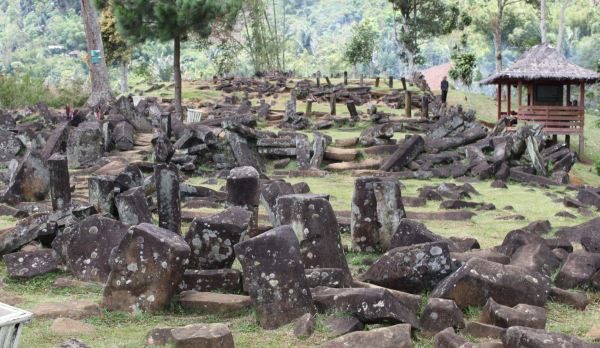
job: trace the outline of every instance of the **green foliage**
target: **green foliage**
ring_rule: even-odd
[[[352,37],[349,43],[347,44],[345,52],[345,58],[351,65],[356,66],[359,64],[367,65],[371,63],[376,45],[376,41],[378,37],[378,33],[372,22],[369,20],[364,20],[353,27]]]
[[[597,160],[595,163],[595,169],[598,175],[600,175],[600,160]]]
[[[423,62],[420,53],[420,45],[422,41],[435,36],[448,34],[458,27],[461,18],[459,9],[456,5],[440,0],[388,0],[392,3],[395,16],[394,21],[397,41],[404,49],[407,53],[406,58],[409,64],[409,69],[411,69],[413,63],[419,64]],[[470,18],[462,16],[470,22]]]
[[[161,41],[171,41],[178,38],[185,42],[192,33],[201,38],[207,37],[211,34],[213,21],[222,20],[227,20],[232,16],[236,16],[241,4],[241,0],[182,0],[178,1],[164,0],[151,1],[141,0],[96,0],[96,4],[103,9],[111,7],[120,33],[130,41],[140,43],[154,39]]]
[[[449,72],[450,77],[455,81],[459,81],[465,85],[470,88],[472,84],[475,68],[476,70],[476,56],[472,53],[457,53],[452,54],[453,67]]]
[[[237,61],[237,57],[239,50],[237,46],[229,44],[225,42],[218,45],[218,52],[215,58],[215,62],[217,74],[222,76],[229,73],[234,70]]]
[[[100,21],[101,34],[107,62],[109,65],[115,63],[128,62],[131,58],[132,50],[117,30],[115,18],[111,6],[107,7],[101,12]]]
[[[271,4],[266,0],[249,0],[245,1],[240,13],[242,28],[243,41],[239,42],[240,47],[244,49],[248,54],[255,72],[260,72],[278,70],[284,70],[285,64],[284,59],[285,41],[285,23],[281,17],[278,18],[278,1],[273,0]],[[285,8],[281,14],[285,15]],[[285,0],[282,2],[285,7]]]
[[[83,105],[87,97],[83,92],[79,84],[75,83],[58,89],[51,89],[44,84],[44,80],[34,77],[30,72],[22,73],[7,75],[0,74],[0,108],[20,108],[37,104],[38,102],[42,102],[52,107],[63,107],[67,104],[77,106]]]

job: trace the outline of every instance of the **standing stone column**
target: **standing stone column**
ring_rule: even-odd
[[[227,179],[226,185],[227,193],[227,203],[231,206],[240,206],[252,212],[252,219],[249,228],[249,236],[255,236],[258,229],[258,209],[260,201],[260,195],[261,191],[260,184],[260,175],[254,167],[248,166],[243,167],[238,167],[231,170]]]
[[[50,178],[50,191],[52,203],[52,207],[54,211],[62,210],[70,206],[71,202],[70,182],[67,157],[63,155],[56,153],[49,158],[48,163]]]
[[[393,76],[389,76],[389,80],[388,85],[391,90],[393,87],[393,83],[394,79]]]
[[[401,81],[403,88],[404,91],[407,91],[406,79],[407,78],[403,77],[402,76]]]
[[[344,85],[347,86],[348,84],[348,72],[346,71],[345,70],[343,74],[344,78]]]
[[[412,116],[412,101],[411,92],[409,91],[405,91],[405,116],[409,118],[413,117]]]
[[[424,118],[428,118],[429,114],[429,98],[426,96],[428,95],[424,95],[421,100],[422,104],[421,105],[421,117]]]
[[[177,167],[173,164],[156,164],[154,168],[154,178],[156,187],[159,224],[160,227],[171,231],[180,234],[181,229],[180,192],[178,172]]]
[[[335,114],[336,116],[336,93],[334,92],[332,92],[330,96],[330,114],[334,116]]]
[[[296,152],[298,168],[300,170],[309,170],[311,166],[310,145],[307,138],[303,136],[297,136],[296,141]]]
[[[313,147],[312,145],[313,155],[310,161],[310,165],[309,163],[310,168],[319,169],[322,163],[324,156],[325,151],[327,147],[327,140],[323,134],[319,132],[314,132],[313,141]]]
[[[160,120],[160,128],[169,139],[171,138],[172,132],[171,114],[167,112],[165,113],[161,113]]]
[[[379,233],[378,248],[383,251],[390,250],[391,239],[396,232],[400,223],[401,219],[406,218],[406,214],[402,200],[400,184],[397,180],[383,180],[373,184],[374,192],[377,204],[377,218],[379,229]]]
[[[376,77],[375,80],[375,87],[378,88],[380,83],[380,77]]]
[[[281,226],[266,232],[258,236],[237,244],[233,247],[242,267],[244,276],[244,290],[248,292],[252,298],[260,325],[265,329],[276,329],[291,322],[305,314],[314,311],[310,289],[305,274],[304,267],[300,254],[300,246],[293,229],[289,226]]]
[[[350,118],[352,122],[359,122],[360,120],[360,118],[354,102],[350,101],[346,104],[350,114]]]
[[[309,98],[306,101],[306,108],[305,115],[308,119],[309,118],[312,116],[312,108],[313,100]]]
[[[367,252],[382,251],[387,251],[392,237],[395,232],[400,220],[406,217],[401,199],[399,183],[393,179],[373,177],[356,178],[352,201],[351,216],[351,232],[353,247],[354,250]]]

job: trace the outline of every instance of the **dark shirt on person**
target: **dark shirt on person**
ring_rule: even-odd
[[[449,89],[449,84],[447,80],[441,82],[441,90],[444,91],[448,91]]]

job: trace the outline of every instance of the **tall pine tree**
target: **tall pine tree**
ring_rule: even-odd
[[[149,40],[172,41],[174,46],[174,67],[175,99],[176,113],[183,118],[182,99],[182,90],[180,56],[181,50],[181,42],[185,41],[193,34],[201,38],[206,38],[211,34],[213,22],[221,20],[231,20],[236,17],[243,0],[155,0],[151,1],[143,0],[96,0],[97,5],[101,8],[106,8],[112,5],[113,13],[120,33],[127,39],[135,43],[139,43]]]

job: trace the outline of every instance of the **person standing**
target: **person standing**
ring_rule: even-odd
[[[441,81],[442,100],[443,104],[446,104],[447,100],[447,97],[449,88],[449,84],[447,80],[447,76],[444,76],[442,82]]]

